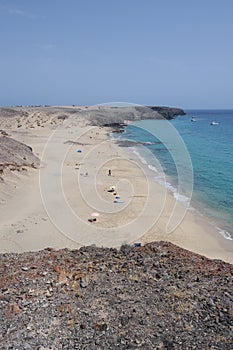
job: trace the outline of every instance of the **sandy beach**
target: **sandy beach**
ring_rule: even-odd
[[[50,247],[57,249],[66,247],[72,249],[85,245],[97,244],[97,246],[118,247],[125,243],[141,242],[143,244],[153,241],[168,241],[191,251],[213,258],[233,263],[233,242],[223,238],[209,221],[196,211],[185,211],[181,203],[177,202],[171,193],[154,181],[153,177],[137,159],[124,148],[117,145],[115,141],[109,139],[108,135],[111,129],[92,125],[80,115],[75,114],[67,119],[61,117],[61,111],[56,111],[52,114],[42,111],[29,110],[24,117],[3,120],[1,126],[11,137],[32,147],[33,152],[41,161],[39,169],[27,168],[14,171],[5,169],[0,187],[1,200],[0,205],[1,218],[0,225],[0,252],[14,252],[35,251]],[[172,232],[167,233],[167,225],[175,206],[175,214],[179,223]],[[97,216],[92,216],[95,212]]]

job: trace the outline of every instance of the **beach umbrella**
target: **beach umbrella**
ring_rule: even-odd
[[[100,214],[96,212],[94,212],[90,215],[93,217],[98,217]]]

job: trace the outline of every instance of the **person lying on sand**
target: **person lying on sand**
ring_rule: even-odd
[[[97,218],[92,218],[87,220],[90,222],[97,222]]]

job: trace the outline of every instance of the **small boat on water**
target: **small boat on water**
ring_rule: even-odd
[[[219,123],[220,122],[213,121],[209,124],[212,125],[218,125]]]
[[[194,117],[192,117],[191,120],[191,122],[196,122],[196,118]]]

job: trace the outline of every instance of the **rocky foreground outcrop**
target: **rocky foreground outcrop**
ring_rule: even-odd
[[[0,349],[8,349],[145,349],[218,349],[231,350],[233,346],[232,332],[233,328],[233,303],[232,288],[233,266],[218,260],[213,261],[175,246],[169,243],[160,242],[147,244],[143,247],[122,246],[120,250],[89,247],[84,247],[76,251],[63,250],[57,251],[50,249],[35,253],[9,254],[0,254]]]

